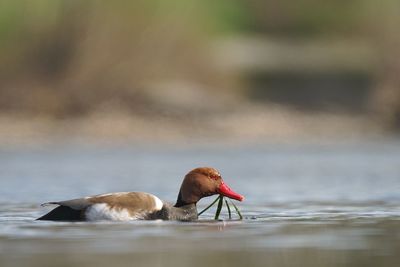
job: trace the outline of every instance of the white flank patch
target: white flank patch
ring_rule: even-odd
[[[161,210],[163,206],[163,202],[157,197],[153,195],[150,195],[154,198],[155,204],[155,210],[157,211]]]
[[[105,203],[99,203],[93,205],[89,207],[85,213],[86,219],[89,221],[105,220],[122,221],[127,221],[132,220],[139,219],[138,216],[131,216],[127,209],[122,209],[120,210],[112,209]]]

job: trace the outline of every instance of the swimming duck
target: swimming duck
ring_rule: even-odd
[[[208,167],[201,167],[191,170],[184,178],[175,205],[170,204],[162,201],[157,197],[151,194],[143,192],[124,192],[112,193],[90,196],[82,198],[63,201],[45,203],[41,205],[49,205],[54,204],[59,206],[36,220],[65,221],[92,221],[105,220],[118,221],[141,220],[178,220],[187,221],[196,220],[198,216],[196,204],[201,198],[217,194],[240,201],[244,200],[244,197],[230,189],[224,182],[220,174],[216,169]]]

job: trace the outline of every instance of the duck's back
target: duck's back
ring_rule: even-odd
[[[142,192],[120,192],[93,196],[65,201],[44,203],[47,204],[57,204],[59,206],[37,220],[70,221],[89,221],[104,220],[125,221],[139,219],[145,219],[162,210],[164,204],[159,198],[151,194]]]

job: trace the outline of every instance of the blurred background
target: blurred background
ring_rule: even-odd
[[[135,266],[319,266],[398,266],[400,261],[400,182],[400,0],[280,0],[137,0],[133,1],[73,0],[0,0],[0,266],[128,266],[134,262]],[[40,203],[74,198],[108,192],[141,191],[153,193],[163,200],[174,203],[184,174],[196,166],[211,166],[219,169],[228,185],[247,199],[238,204],[244,217],[243,221],[227,220],[227,211],[222,212],[223,222],[214,220],[214,210],[207,211],[196,223],[146,221],[123,223],[63,223],[34,221],[53,207],[39,207]],[[205,198],[198,204],[199,210],[210,204],[213,198]]]
[[[208,0],[132,1],[73,1],[49,0],[27,1],[2,0],[0,4],[0,144],[27,144],[59,141],[107,142],[191,142],[195,141],[254,142],[304,140],[317,138],[328,139],[368,138],[395,136],[400,128],[400,37],[398,33],[400,2],[396,0],[383,0],[321,1],[313,0],[290,1],[250,0]]]

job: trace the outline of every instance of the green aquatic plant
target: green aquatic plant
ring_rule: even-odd
[[[225,202],[228,212],[229,219],[233,218],[232,217],[231,214],[231,210],[229,205],[226,199],[225,198]]]
[[[230,206],[227,200],[221,195],[219,195],[213,202],[200,212],[198,213],[198,217],[210,208],[218,201],[217,209],[215,215],[214,219],[217,220],[218,220],[223,206],[224,201],[226,206],[227,207],[229,219],[232,219],[232,215]],[[240,220],[244,218],[243,217],[238,208],[230,199],[230,202],[233,206],[234,207],[236,212],[238,215]]]

